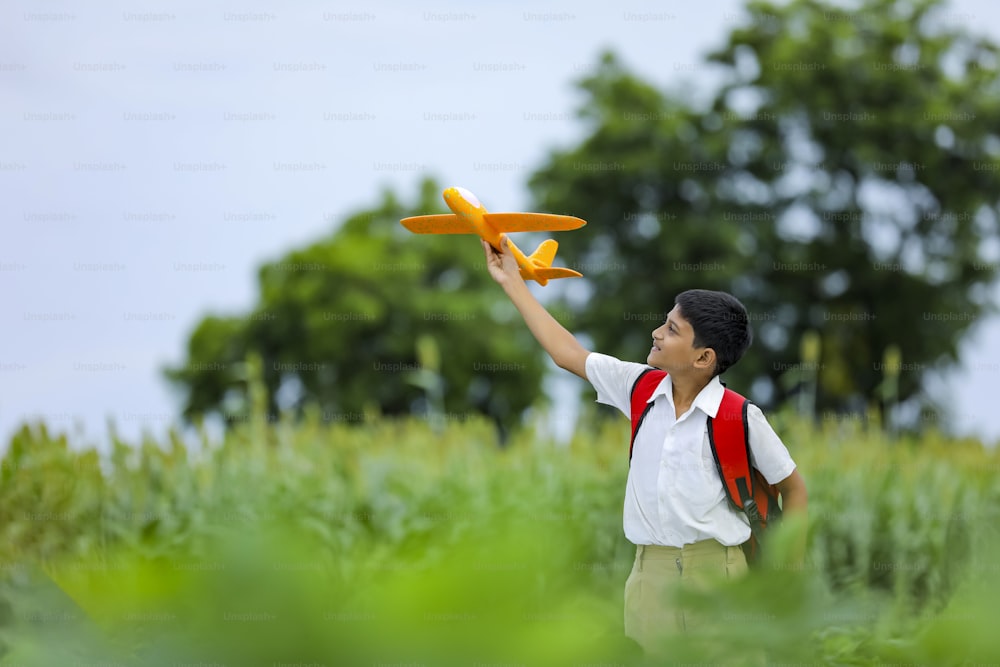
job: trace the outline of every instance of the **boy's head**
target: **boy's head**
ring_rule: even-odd
[[[721,374],[741,358],[752,342],[752,333],[747,312],[742,303],[733,296],[725,292],[696,289],[680,293],[675,299],[675,306],[662,326],[653,332],[654,346],[647,360],[653,366],[670,370],[669,365],[703,367],[711,373],[710,377]]]

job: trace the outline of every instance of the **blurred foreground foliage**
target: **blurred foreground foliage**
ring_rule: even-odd
[[[543,665],[646,664],[621,632],[622,590],[635,551],[620,533],[627,424],[592,417],[565,447],[522,429],[501,449],[492,423],[484,418],[435,424],[419,420],[376,420],[353,426],[325,423],[316,410],[297,423],[257,421],[236,426],[220,441],[185,442],[174,434],[166,442],[116,443],[107,457],[76,449],[41,425],[26,427],[12,439],[0,468],[0,664],[240,665],[505,664]],[[735,588],[691,601],[719,621],[696,635],[667,636],[673,661],[741,664],[766,654],[769,661],[859,665],[895,662],[954,664],[1000,656],[992,613],[1000,588],[1000,484],[1000,453],[934,434],[891,442],[851,421],[826,421],[819,427],[779,414],[773,419],[800,465],[810,487],[809,557],[802,568],[785,561],[782,532],[771,541],[772,562]]]

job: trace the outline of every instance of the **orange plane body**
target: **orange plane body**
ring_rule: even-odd
[[[402,219],[401,224],[412,232],[420,234],[477,234],[499,251],[501,235],[506,232],[572,230],[583,226],[587,223],[579,218],[561,215],[532,213],[489,213],[472,193],[459,187],[445,189],[443,199],[454,214],[415,216]],[[544,286],[550,279],[569,277],[582,277],[580,273],[570,269],[551,267],[558,245],[556,241],[549,239],[545,241],[529,256],[524,255],[509,238],[508,247],[518,263],[522,277],[526,280],[531,279]]]

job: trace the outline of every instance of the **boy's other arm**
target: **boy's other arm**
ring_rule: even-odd
[[[776,485],[782,497],[782,511],[788,525],[792,526],[795,531],[792,543],[791,562],[798,566],[804,565],[807,553],[807,509],[808,499],[805,481],[796,468],[790,475]]]
[[[537,300],[531,293],[520,274],[516,260],[508,250],[507,235],[501,235],[501,252],[496,251],[486,240],[481,241],[484,248],[487,267],[491,276],[504,290],[520,313],[535,338],[558,366],[573,373],[586,381],[585,363],[589,353]]]
[[[805,515],[807,512],[808,496],[805,481],[796,468],[790,475],[776,485],[782,497],[782,509],[784,514],[789,515]]]

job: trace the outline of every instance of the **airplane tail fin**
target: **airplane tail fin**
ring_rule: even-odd
[[[533,264],[533,275],[529,275],[522,267],[521,274],[524,279],[534,279],[541,285],[546,285],[549,279],[573,277],[583,277],[579,272],[565,268],[551,268],[558,246],[556,240],[548,239],[541,244],[527,259]]]
[[[528,258],[536,268],[545,268],[550,267],[555,256],[559,244],[555,240],[549,239],[543,242]]]

